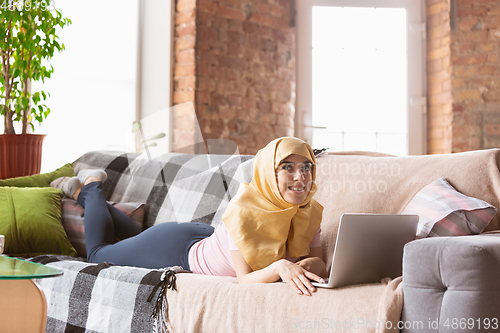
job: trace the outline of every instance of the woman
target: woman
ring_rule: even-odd
[[[102,190],[102,183],[107,176],[103,170],[84,170],[61,186],[64,193],[75,198],[85,209],[84,219],[88,262],[112,262],[116,264],[152,268],[160,268],[178,265],[199,274],[234,276],[238,278],[238,283],[267,283],[283,280],[299,294],[309,295],[316,290],[309,280],[324,282],[321,276],[327,276],[325,265],[322,259],[319,235],[323,207],[312,198],[316,190],[315,179],[315,158],[311,148],[308,144],[297,138],[281,138],[272,141],[257,153],[253,161],[254,175],[250,184],[242,184],[236,196],[229,204],[222,218],[223,222],[215,229],[203,223],[185,223],[169,222],[156,225],[140,233],[128,217],[106,203]],[[125,239],[113,245],[116,230]]]

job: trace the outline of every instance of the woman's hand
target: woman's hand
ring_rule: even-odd
[[[304,269],[308,271],[316,274],[322,277],[327,277],[328,275],[327,271],[326,270],[326,266],[322,259],[318,257],[308,257],[306,258],[301,260],[295,263],[295,264],[300,266]]]
[[[273,263],[275,269],[278,275],[281,277],[282,281],[286,283],[300,295],[304,294],[310,297],[311,293],[316,291],[315,287],[311,284],[310,279],[324,284],[324,280],[319,276],[305,269],[300,265],[291,262],[285,259],[281,259]]]
[[[280,279],[288,284],[296,292],[301,295],[309,295],[317,289],[311,285],[310,279],[324,284],[324,280],[319,276],[305,269],[299,265],[284,259],[279,260],[264,268],[256,271],[253,271],[239,251],[231,250],[231,255],[233,263],[238,279],[238,283],[242,284],[253,283],[268,283],[280,281]],[[304,262],[305,265],[309,260]],[[314,260],[309,263],[313,264]],[[322,261],[319,257],[318,259]]]

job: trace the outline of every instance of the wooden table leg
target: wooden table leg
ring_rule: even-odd
[[[45,296],[42,290],[31,280],[0,280],[0,333],[6,332],[13,333],[41,333],[45,332],[47,309],[47,304]]]

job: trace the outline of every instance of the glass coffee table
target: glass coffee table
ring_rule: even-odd
[[[60,276],[64,273],[60,270],[40,264],[32,262],[14,258],[9,257],[4,255],[0,255],[0,280],[10,280],[31,279],[35,279]]]
[[[0,322],[2,327],[2,331],[9,332],[45,332],[47,312],[47,304],[44,293],[32,280],[33,279],[56,277],[62,275],[62,271],[54,268],[31,262],[2,255],[0,255]]]

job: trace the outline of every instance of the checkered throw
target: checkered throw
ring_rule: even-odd
[[[91,332],[95,333],[124,332],[153,332],[154,322],[152,315],[156,302],[156,296],[153,302],[147,302],[148,297],[160,280],[163,270],[153,270],[138,268],[115,266],[107,263],[91,264],[76,260],[72,257],[62,256],[39,256],[30,260],[62,270],[64,276],[35,280],[44,292],[48,303],[46,332]]]
[[[172,221],[183,222],[201,222],[217,226],[221,221],[222,215],[229,201],[236,193],[240,182],[250,182],[252,175],[252,156],[228,155],[190,155],[169,153],[151,161],[136,153],[106,152],[88,152],[73,163],[76,174],[79,170],[90,168],[107,170],[108,178],[103,184],[103,189],[108,201],[123,202],[141,202],[146,204],[144,226],[149,227],[155,224]],[[166,331],[168,318],[162,318],[166,312],[162,306],[166,305],[165,298],[157,299],[157,295],[162,293],[162,288],[156,291],[152,302],[147,302],[147,298],[161,279],[162,271],[128,267],[115,266],[105,263],[96,265],[87,263],[82,259],[60,256],[39,256],[32,260],[63,270],[63,276],[54,278],[42,279],[36,281],[45,293],[48,304],[46,332],[90,332],[94,333],[151,332],[159,332]],[[157,321],[151,316],[156,305]]]
[[[174,221],[179,222],[200,222],[217,226],[221,222],[224,211],[229,201],[237,192],[240,182],[250,182],[252,178],[252,156],[244,155],[192,155],[173,153],[166,154],[149,161],[144,154],[100,151],[85,154],[75,161],[73,165],[76,173],[85,168],[103,169],[107,172],[108,176],[102,187],[108,201],[123,202],[142,202],[146,204],[145,229],[155,224]]]

